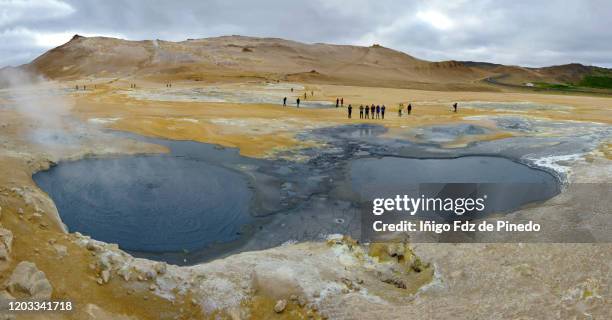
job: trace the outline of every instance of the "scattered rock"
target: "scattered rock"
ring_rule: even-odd
[[[86,245],[87,250],[93,251],[97,251],[101,250],[101,247],[94,242],[95,241],[89,240]]]
[[[5,261],[9,259],[10,254],[12,247],[13,235],[11,231],[7,229],[1,228],[0,229],[0,260],[4,260]]]
[[[129,267],[125,266],[117,270],[117,274],[122,277],[125,281],[129,281],[131,277],[130,278],[131,274]]]
[[[284,299],[282,299],[277,301],[274,307],[274,311],[277,313],[280,313],[284,311],[287,305],[287,301]]]
[[[392,257],[396,257],[400,258],[404,256],[406,249],[404,243],[398,242],[400,243],[389,243],[387,247],[387,251],[388,255]]]
[[[350,279],[346,278],[342,278],[341,280],[345,286],[346,286],[348,290],[352,290],[353,288],[353,283]]]
[[[165,262],[156,263],[154,268],[157,273],[157,274],[162,275],[166,273],[167,269],[167,265]]]
[[[22,208],[18,208],[18,213],[19,215],[23,215],[24,214],[24,210]]]
[[[110,271],[108,270],[103,270],[101,273],[101,277],[104,283],[108,283],[110,279]]]
[[[399,279],[392,278],[389,278],[381,280],[386,283],[391,284],[398,288],[402,289],[406,289],[407,287],[404,281]]]
[[[150,280],[155,278],[157,274],[156,275],[156,271],[152,270],[147,270],[144,274],[145,280]]]
[[[43,271],[38,270],[34,263],[27,261],[21,261],[16,267],[9,279],[8,278],[7,287],[9,292],[14,295],[19,294],[24,294],[35,299],[46,300],[50,299],[53,290],[51,285]]]
[[[54,243],[53,247],[55,250],[59,258],[67,256],[67,247],[63,245],[55,244]]]

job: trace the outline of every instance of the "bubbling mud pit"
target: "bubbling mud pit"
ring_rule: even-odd
[[[243,251],[269,248],[291,241],[317,240],[328,234],[340,233],[359,237],[360,222],[358,212],[364,198],[376,193],[405,194],[407,187],[416,182],[527,182],[539,184],[527,196],[499,204],[499,211],[513,210],[524,204],[549,198],[558,192],[557,180],[550,174],[501,157],[444,155],[440,158],[414,159],[399,154],[409,146],[417,153],[421,145],[380,138],[372,141],[386,129],[378,126],[357,125],[314,130],[306,135],[310,138],[325,140],[327,147],[291,151],[311,160],[303,162],[289,161],[284,157],[272,160],[242,157],[237,150],[202,143],[147,138],[131,134],[117,133],[139,140],[166,146],[171,152],[160,155],[146,155],[104,159],[88,159],[61,163],[47,171],[36,173],[33,180],[54,200],[63,221],[71,232],[80,232],[99,240],[117,244],[134,255],[176,264],[193,264]]]

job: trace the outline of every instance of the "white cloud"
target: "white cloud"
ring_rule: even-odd
[[[0,0],[0,27],[5,27],[17,23],[40,21],[65,17],[75,12],[75,8],[64,2],[56,0]]]
[[[440,12],[432,10],[425,11],[420,11],[416,13],[416,18],[424,22],[437,29],[442,30],[448,30],[452,29],[454,25],[453,21],[444,14]]]
[[[446,0],[324,0],[312,1],[260,0],[255,2],[248,0],[182,0],[179,4],[170,1],[122,0],[89,1],[75,0],[44,0],[34,1],[0,0],[0,67],[9,63],[24,63],[50,48],[66,41],[75,33],[86,35],[98,34],[133,39],[157,39],[178,40],[232,34],[279,37],[298,41],[369,45],[376,42],[426,60],[468,60],[537,66],[575,62],[608,66],[612,64],[612,0],[571,1],[565,0],[534,1]]]
[[[37,56],[48,50],[61,45],[69,41],[78,31],[64,31],[60,32],[32,30],[21,27],[9,29],[0,31],[0,43],[4,43],[0,50],[0,61],[4,60],[4,63],[0,63],[0,67],[7,65],[14,65],[23,63],[33,59]],[[98,34],[88,33],[79,33],[85,37],[98,36],[102,36],[120,38],[126,38],[124,35],[115,33]]]

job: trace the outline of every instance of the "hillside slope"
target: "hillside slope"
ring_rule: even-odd
[[[275,38],[258,38],[231,36],[174,42],[156,40],[150,41],[131,41],[100,37],[85,38],[77,35],[67,43],[51,50],[37,58],[25,67],[53,79],[76,78],[91,76],[127,76],[196,78],[202,74],[252,74],[308,79],[314,77],[322,80],[375,82],[380,81],[437,83],[465,83],[484,77],[487,73],[457,62],[430,62],[418,59],[398,51],[379,46],[366,47],[324,44],[307,44]]]
[[[132,41],[101,37],[84,37],[75,35],[69,42],[51,50],[22,67],[42,74],[51,79],[76,79],[86,77],[136,77],[159,81],[178,80],[195,80],[240,77],[261,77],[294,81],[315,82],[377,86],[429,88],[441,87],[460,89],[485,89],[490,86],[482,79],[496,79],[501,83],[520,85],[530,82],[539,83],[578,83],[585,77],[606,69],[574,64],[541,68],[529,68],[488,63],[451,61],[433,62],[422,60],[401,52],[377,45],[368,47],[325,44],[308,44],[276,38],[259,38],[239,36],[226,36],[175,42],[155,40]]]

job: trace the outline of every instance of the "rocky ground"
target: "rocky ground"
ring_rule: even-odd
[[[78,233],[67,233],[52,200],[32,182],[31,174],[58,162],[88,156],[164,152],[166,148],[108,134],[105,129],[123,130],[149,136],[200,141],[239,148],[242,155],[306,162],[313,158],[311,151],[326,147],[330,157],[345,153],[324,130],[350,124],[375,122],[345,119],[345,109],[301,109],[262,104],[168,101],[135,98],[124,91],[158,89],[159,83],[139,82],[136,89],[129,89],[127,83],[92,80],[87,91],[75,91],[73,82],[24,89],[23,93],[3,91],[0,97],[0,281],[3,297],[70,300],[78,307],[72,313],[18,314],[22,319],[114,319],[275,318],[390,319],[403,318],[550,319],[605,319],[611,316],[610,298],[612,247],[609,241],[610,219],[608,206],[579,215],[588,203],[580,184],[608,184],[611,174],[610,125],[612,121],[612,100],[604,98],[507,93],[431,92],[426,91],[322,85],[304,87],[325,102],[341,96],[355,106],[362,103],[384,103],[391,107],[380,138],[365,137],[374,152],[392,144],[400,155],[499,154],[551,170],[565,183],[560,195],[540,205],[512,213],[511,219],[543,218],[555,226],[578,224],[592,236],[584,244],[540,243],[437,244],[429,243],[360,244],[349,238],[334,235],[317,242],[291,243],[261,251],[250,251],[195,266],[181,267],[132,257],[112,244],[101,243]],[[410,100],[415,107],[410,117],[396,117],[397,102]],[[455,114],[448,109],[451,101],[460,101],[460,112]],[[200,87],[192,83],[178,83],[176,88]],[[328,139],[317,138],[322,132]]]

